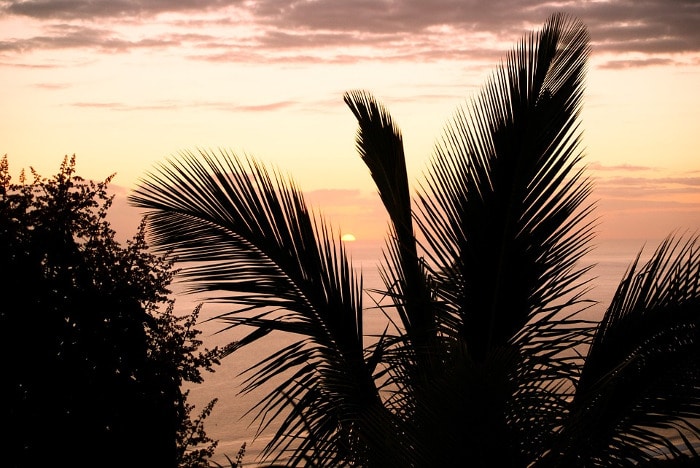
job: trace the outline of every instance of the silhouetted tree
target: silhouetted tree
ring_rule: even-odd
[[[111,177],[101,183],[88,182],[75,175],[75,158],[65,158],[57,175],[47,180],[33,171],[33,181],[28,184],[23,171],[18,184],[12,184],[6,156],[0,164],[0,337],[3,376],[1,381],[2,421],[6,428],[2,446],[3,466],[178,466],[201,466],[182,463],[185,458],[184,439],[206,444],[200,458],[207,456],[206,445],[212,443],[192,422],[180,386],[183,380],[201,382],[201,371],[218,363],[217,350],[197,352],[200,343],[194,324],[198,310],[190,317],[174,317],[172,304],[160,313],[158,308],[168,305],[168,287],[173,275],[171,260],[148,253],[143,224],[134,238],[121,247],[105,217],[112,201],[106,190]]]
[[[593,235],[592,204],[586,201],[592,189],[581,165],[579,118],[589,46],[587,29],[578,20],[555,13],[539,31],[524,38],[476,97],[458,111],[437,145],[431,165],[415,197],[410,193],[401,134],[386,109],[365,91],[352,91],[343,97],[358,121],[357,149],[370,172],[392,223],[381,269],[388,300],[379,304],[388,319],[385,333],[365,345],[361,280],[356,277],[343,248],[322,218],[309,211],[297,186],[253,159],[230,154],[186,153],[164,164],[142,181],[130,198],[134,205],[151,210],[149,227],[155,247],[174,250],[182,260],[205,262],[182,272],[194,289],[239,307],[220,316],[229,327],[253,327],[238,347],[278,331],[298,338],[249,369],[245,392],[274,381],[273,390],[254,408],[263,426],[275,419],[278,429],[262,458],[289,457],[288,466],[559,466],[563,467],[634,466],[663,458],[698,462],[693,446],[700,438],[700,431],[693,421],[699,416],[700,262],[696,238],[665,240],[646,265],[633,264],[600,322],[585,321],[581,313],[590,306],[584,259]]]

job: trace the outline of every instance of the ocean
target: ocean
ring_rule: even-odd
[[[289,341],[289,336],[269,336],[259,342],[249,346],[224,359],[214,373],[204,373],[204,383],[186,386],[190,391],[189,402],[195,405],[194,414],[213,398],[219,399],[212,413],[205,421],[205,428],[208,436],[219,441],[213,461],[227,467],[226,455],[233,460],[242,445],[246,444],[245,466],[255,466],[256,458],[274,432],[274,428],[269,428],[256,437],[257,424],[253,424],[252,416],[246,414],[258,401],[262,393],[239,395],[243,380],[239,374],[269,353],[272,347],[278,347]],[[602,315],[625,272],[643,246],[644,241],[629,240],[598,240],[594,249],[584,259],[585,264],[595,264],[590,276],[593,289],[588,296],[599,303],[586,311],[586,318],[598,319]],[[377,267],[381,252],[382,243],[356,241],[346,244],[354,267],[361,270],[365,289],[382,286]],[[228,343],[238,338],[229,332],[218,333],[224,326],[219,322],[204,322],[199,325],[205,346],[210,348]],[[190,313],[198,301],[196,297],[175,294],[176,310],[180,313]],[[365,321],[367,330],[379,330],[383,328],[384,319],[379,311],[368,311]],[[205,304],[200,315],[202,321],[226,309],[223,305]],[[647,242],[642,257],[647,259],[659,242]],[[364,297],[365,307],[373,304],[368,295]]]

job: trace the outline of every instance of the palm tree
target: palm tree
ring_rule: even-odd
[[[232,353],[275,331],[295,338],[248,370],[245,392],[274,381],[274,387],[254,409],[262,428],[274,421],[278,431],[261,456],[274,462],[285,456],[288,466],[630,466],[662,459],[683,460],[698,456],[693,447],[700,439],[700,429],[693,423],[699,414],[700,262],[696,238],[669,237],[644,266],[633,262],[600,323],[584,320],[590,286],[584,259],[594,237],[593,203],[586,201],[593,187],[583,169],[579,118],[589,46],[587,30],[576,18],[554,13],[539,31],[524,37],[476,97],[458,111],[437,144],[426,178],[413,195],[409,187],[401,134],[386,109],[367,91],[349,91],[343,98],[358,121],[357,150],[370,172],[391,221],[380,270],[388,300],[379,305],[388,318],[385,332],[369,340],[363,329],[362,281],[353,270],[342,245],[320,215],[309,211],[295,183],[249,156],[184,152],[144,177],[129,200],[148,211],[153,246],[174,250],[182,262],[198,262],[181,273],[193,290],[236,307],[220,316],[226,327],[243,327],[250,332],[231,346]]]

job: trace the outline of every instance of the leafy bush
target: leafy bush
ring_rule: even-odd
[[[0,296],[4,301],[0,314],[0,353],[2,361],[2,419],[8,430],[4,439],[3,456],[10,466],[37,466],[42,464],[120,466],[154,464],[158,466],[201,466],[217,444],[204,434],[202,422],[216,402],[211,402],[196,420],[192,421],[186,393],[181,392],[182,381],[202,382],[201,370],[213,371],[218,362],[219,350],[201,350],[195,325],[199,309],[189,316],[175,317],[167,288],[173,278],[172,258],[149,254],[143,221],[136,235],[123,246],[118,243],[106,216],[112,201],[106,190],[111,177],[98,184],[75,175],[75,157],[64,159],[57,176],[47,180],[32,170],[33,180],[28,183],[23,170],[18,183],[12,183],[6,155],[0,164]]]

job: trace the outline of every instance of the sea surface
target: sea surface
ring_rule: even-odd
[[[290,342],[290,336],[270,336],[245,348],[224,359],[214,373],[205,373],[203,383],[186,387],[190,390],[189,402],[195,405],[195,413],[213,398],[219,399],[211,415],[205,421],[205,429],[209,437],[219,441],[213,461],[227,467],[226,455],[234,461],[241,445],[246,444],[244,466],[256,466],[256,458],[274,432],[273,426],[257,435],[257,424],[247,412],[256,404],[264,393],[239,395],[243,383],[242,372],[269,354],[271,350]],[[584,264],[595,264],[590,275],[592,291],[587,296],[599,302],[586,311],[586,318],[598,319],[604,312],[626,270],[643,247],[642,259],[647,259],[659,243],[633,240],[600,240],[595,243],[595,249],[584,257]],[[382,244],[378,242],[355,241],[346,245],[354,267],[361,272],[365,289],[378,288],[382,286],[377,266],[381,255]],[[221,331],[226,324],[214,321],[200,323],[199,328],[203,332],[201,336],[206,347],[222,346],[242,336],[229,331]],[[195,296],[177,294],[178,284],[173,287],[177,313],[189,313],[202,299]],[[382,330],[385,319],[378,310],[369,310],[365,318],[367,333],[375,333]],[[204,320],[226,310],[225,305],[205,303],[199,318]],[[365,309],[374,304],[367,292],[364,298]]]

